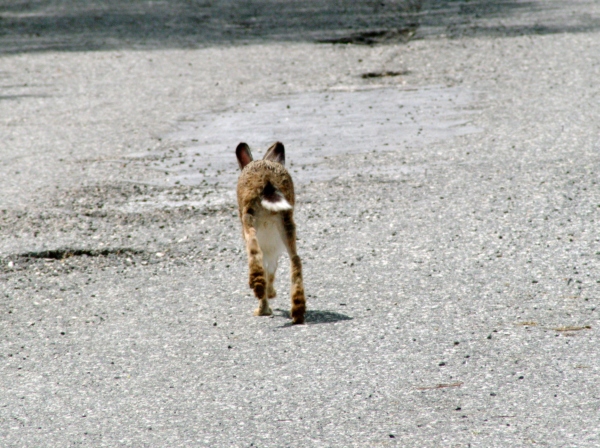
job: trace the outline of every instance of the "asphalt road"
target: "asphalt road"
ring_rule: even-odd
[[[0,446],[237,446],[241,447],[452,446],[600,446],[600,401],[598,340],[600,285],[600,4],[590,1],[560,1],[248,2],[242,7],[233,2],[0,2]],[[273,318],[255,318],[234,195],[236,174],[235,145],[246,140],[259,155],[273,140],[282,140],[297,189],[296,219],[309,309],[306,325],[290,326],[287,260],[279,268]]]

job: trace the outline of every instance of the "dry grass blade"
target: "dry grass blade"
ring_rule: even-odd
[[[464,383],[462,382],[454,382],[456,383],[452,383],[444,384],[444,383],[433,386],[418,387],[415,389],[420,390],[432,390],[446,388],[455,387],[459,387]]]
[[[561,332],[579,331],[587,329],[591,329],[591,328],[590,324],[585,326],[569,326],[559,327],[553,328],[554,331]]]

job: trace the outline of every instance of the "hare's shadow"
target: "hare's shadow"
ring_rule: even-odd
[[[311,325],[315,324],[332,323],[342,321],[351,320],[354,318],[337,312],[324,310],[307,310],[305,316],[305,324]],[[278,314],[275,315],[291,319],[290,311],[277,308],[273,310]],[[286,327],[294,325],[290,322],[288,322],[284,324],[283,323],[282,327]]]

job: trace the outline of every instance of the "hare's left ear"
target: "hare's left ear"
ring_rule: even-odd
[[[262,160],[268,160],[279,163],[285,166],[285,154],[284,145],[280,142],[275,142],[268,150]]]
[[[242,169],[251,162],[254,161],[249,147],[246,143],[241,142],[236,149],[236,155],[240,169]]]

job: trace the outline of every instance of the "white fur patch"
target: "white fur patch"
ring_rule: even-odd
[[[277,212],[281,211],[290,210],[292,209],[292,206],[285,200],[286,199],[282,197],[276,202],[271,202],[264,199],[261,201],[261,205],[266,209],[273,212]]]
[[[281,253],[285,251],[285,246],[281,236],[282,226],[280,215],[262,214],[257,221],[256,232],[257,239],[263,255],[263,264],[266,271],[270,273],[274,273],[277,267],[277,261]]]

